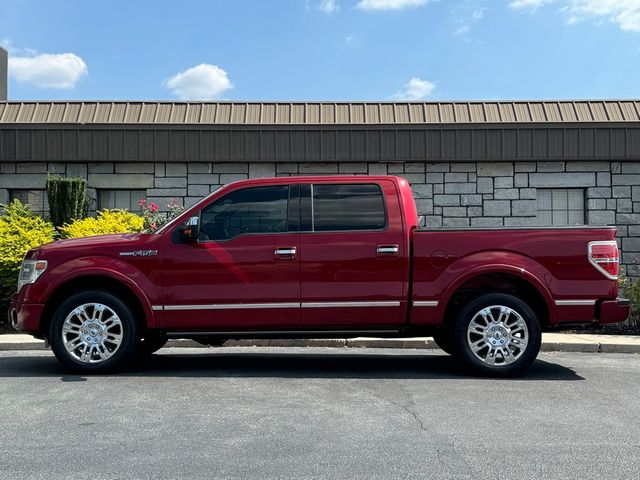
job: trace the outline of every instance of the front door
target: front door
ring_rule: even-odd
[[[175,234],[165,234],[163,253],[163,304],[165,327],[176,330],[226,330],[255,328],[298,328],[300,319],[299,235],[299,184],[247,187],[231,191],[214,200],[199,212],[199,237],[196,243],[181,243]]]
[[[402,322],[403,301],[406,251],[400,207],[394,182],[385,180],[376,182],[337,183],[322,182],[301,185],[301,294],[302,324],[307,327],[331,325],[354,329],[370,326],[398,325]]]

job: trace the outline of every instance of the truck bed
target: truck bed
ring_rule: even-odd
[[[549,325],[595,321],[598,315],[596,299],[615,299],[617,295],[617,284],[606,277],[589,262],[588,247],[589,242],[615,239],[615,228],[594,226],[566,227],[539,227],[442,228],[414,230],[412,238],[413,260],[412,302],[438,302],[438,306],[447,305],[453,292],[460,289],[471,291],[491,286],[503,290],[508,289],[509,282],[515,285],[525,282],[536,287],[539,295],[531,301],[541,309],[545,306]],[[429,312],[413,309],[412,319],[419,323],[439,322],[447,314],[440,310]]]

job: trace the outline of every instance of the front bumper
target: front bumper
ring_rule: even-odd
[[[44,304],[31,303],[27,303],[12,301],[9,308],[8,315],[9,323],[17,330],[32,333],[38,333],[40,329],[40,322],[43,310],[44,310]]]
[[[630,312],[630,303],[628,299],[617,298],[619,299],[600,302],[598,323],[603,325],[605,324],[620,323],[625,321],[628,319]]]

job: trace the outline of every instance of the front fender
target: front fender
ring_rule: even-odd
[[[47,275],[47,281],[42,283],[36,282],[31,287],[41,286],[42,290],[38,292],[31,291],[29,296],[33,295],[40,298],[42,303],[46,303],[59,287],[69,282],[85,277],[106,277],[119,282],[128,288],[136,297],[142,306],[150,327],[153,327],[154,315],[151,306],[153,302],[159,301],[161,294],[160,282],[151,278],[133,265],[116,258],[105,256],[92,256],[73,259],[56,266]]]

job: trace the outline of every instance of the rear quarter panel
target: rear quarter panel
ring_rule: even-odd
[[[413,301],[438,301],[437,307],[422,310],[413,308],[412,321],[416,323],[441,323],[448,300],[462,284],[476,276],[492,272],[504,272],[524,279],[535,287],[546,301],[551,325],[564,322],[586,321],[594,319],[596,306],[556,306],[555,300],[584,300],[617,298],[617,283],[606,278],[589,263],[587,255],[587,246],[590,241],[615,239],[615,228],[603,228],[536,229],[438,230],[433,231],[415,230],[413,237],[414,262],[413,275]]]

